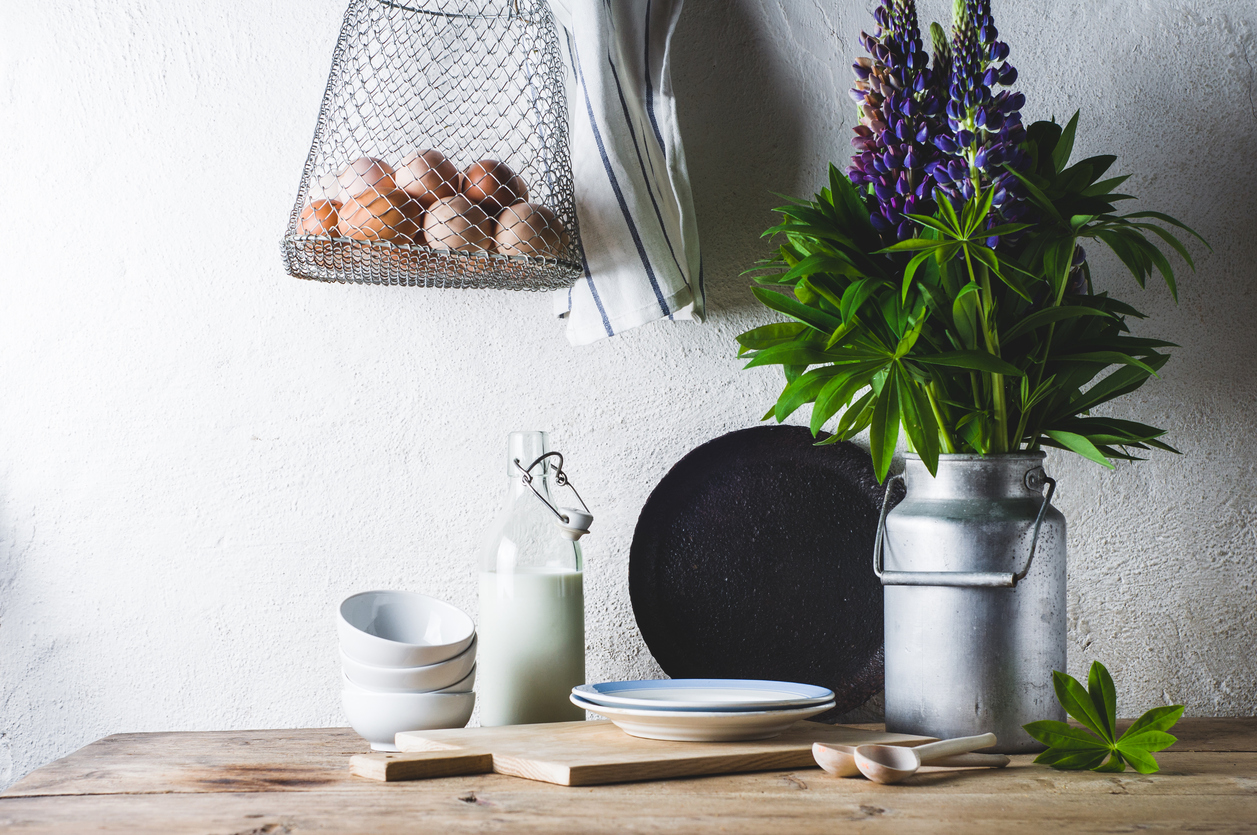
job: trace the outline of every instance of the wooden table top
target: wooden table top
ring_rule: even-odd
[[[291,833],[514,832],[602,832],[657,831],[790,834],[839,831],[934,832],[1051,832],[1130,831],[1257,832],[1257,718],[1184,719],[1172,730],[1180,742],[1156,756],[1163,770],[1154,775],[1063,772],[1032,764],[1033,756],[1017,756],[1005,770],[924,770],[903,784],[883,786],[859,778],[835,779],[816,768],[570,789],[496,774],[386,784],[351,776],[347,759],[367,747],[350,729],[325,729],[110,735],[29,775],[0,795],[0,829],[7,833],[213,833],[251,835]]]

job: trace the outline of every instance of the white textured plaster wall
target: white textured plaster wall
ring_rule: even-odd
[[[711,315],[708,325],[658,323],[583,349],[569,348],[544,296],[317,285],[284,276],[277,244],[304,159],[343,7],[341,0],[174,3],[123,1],[36,3],[5,0],[0,72],[0,166],[5,210],[0,265],[0,786],[108,732],[341,724],[331,607],[348,592],[377,586],[420,589],[475,611],[472,553],[503,492],[503,438],[511,428],[551,428],[599,522],[587,545],[590,678],[658,674],[635,629],[627,593],[627,551],[639,506],[672,463],[702,441],[755,423],[780,386],[772,371],[740,372],[732,337],[766,320],[738,273],[765,252],[756,235],[771,221],[772,191],[803,193],[818,185],[828,160],[845,158],[853,113],[845,92],[857,32],[869,22],[867,2],[688,0],[674,45],[674,71],[705,251]],[[1070,670],[1101,657],[1115,673],[1124,714],[1172,699],[1197,715],[1257,712],[1257,619],[1253,607],[1257,522],[1254,445],[1257,345],[1254,62],[1257,9],[1250,1],[996,0],[995,11],[1035,118],[1085,109],[1080,153],[1117,152],[1145,206],[1174,212],[1213,241],[1175,307],[1161,288],[1140,293],[1111,259],[1095,253],[1099,281],[1151,314],[1139,331],[1182,343],[1163,376],[1114,411],[1168,427],[1184,454],[1109,471],[1055,454],[1049,460],[1070,525]],[[921,16],[938,20],[950,4],[930,0]]]

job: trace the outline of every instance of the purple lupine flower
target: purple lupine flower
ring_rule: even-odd
[[[987,222],[991,225],[1024,217],[1029,210],[1021,183],[1004,168],[1005,164],[1020,171],[1028,170],[1031,160],[1018,146],[1026,138],[1019,111],[1026,101],[1024,95],[1005,89],[997,93],[994,88],[1014,84],[1018,71],[1006,61],[1010,49],[999,38],[990,13],[990,0],[955,0],[946,116],[949,133],[935,137],[934,143],[942,155],[930,171],[939,183],[938,190],[957,204],[972,197],[976,188],[995,188],[993,217]],[[946,166],[945,177],[938,176],[941,166]],[[994,247],[999,239],[993,238],[987,242]]]
[[[928,171],[941,154],[932,140],[945,128],[943,106],[946,77],[931,72],[920,35],[915,0],[881,0],[873,15],[877,24],[873,35],[862,33],[861,42],[870,55],[858,59],[854,65],[856,81],[850,95],[860,108],[861,119],[851,143],[856,152],[847,173],[853,185],[865,187],[870,195],[871,222],[887,242],[913,237],[917,228],[905,215],[931,211],[935,181]]]

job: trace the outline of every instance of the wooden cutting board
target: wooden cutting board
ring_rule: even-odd
[[[394,781],[493,772],[567,786],[582,786],[754,771],[815,767],[810,748],[815,741],[848,744],[880,743],[914,746],[934,739],[803,721],[775,738],[761,741],[708,743],[659,741],[628,736],[608,720],[398,733],[396,742],[403,752],[363,754],[351,757],[352,772],[375,780]]]

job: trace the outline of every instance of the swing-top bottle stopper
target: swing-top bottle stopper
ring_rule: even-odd
[[[520,477],[533,493],[556,517],[555,522],[564,538],[575,541],[588,533],[594,517],[568,478],[563,468],[563,456],[559,451],[553,451],[539,457],[526,467],[517,459],[513,462],[520,471]],[[566,506],[556,508],[540,493],[532,483],[532,470],[551,456],[558,459],[555,469],[555,482],[559,487],[567,486],[580,502],[581,508]]]

